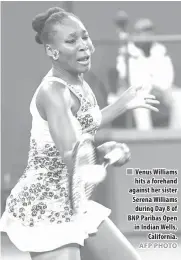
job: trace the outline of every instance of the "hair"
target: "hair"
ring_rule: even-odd
[[[51,42],[52,38],[52,37],[55,33],[56,32],[52,30],[53,25],[60,24],[62,23],[63,19],[70,17],[68,16],[73,16],[77,18],[78,19],[74,14],[68,12],[61,8],[57,7],[53,7],[44,12],[37,15],[36,15],[32,22],[32,27],[35,32],[36,32],[35,39],[35,40],[38,44],[42,44]]]
[[[137,20],[134,25],[134,30],[137,32],[141,32],[149,30],[154,30],[154,25],[152,21],[150,19],[146,18],[141,18]]]
[[[123,26],[123,28],[127,26],[129,22],[129,18],[127,13],[123,10],[119,10],[116,14],[116,16],[114,20],[114,21],[117,26],[122,28]]]

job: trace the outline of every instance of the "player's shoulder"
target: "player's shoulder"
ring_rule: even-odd
[[[65,95],[69,93],[69,90],[67,86],[67,83],[60,80],[58,78],[56,79],[49,77],[51,78],[46,78],[42,81],[42,85],[41,90],[43,95],[58,95],[60,97]]]
[[[70,104],[70,92],[68,88],[66,83],[56,80],[52,79],[48,78],[50,79],[45,79],[42,81],[40,90],[37,97],[39,101],[45,105],[49,105],[48,106],[55,103],[61,105],[65,104],[68,105]]]
[[[62,92],[66,91],[67,87],[67,83],[58,79],[59,78],[55,79],[54,77],[49,77],[48,79],[48,77],[43,79],[41,85],[42,83],[42,90],[46,92],[53,92],[55,91]]]

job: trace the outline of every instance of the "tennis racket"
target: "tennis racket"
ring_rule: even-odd
[[[119,148],[114,149],[105,156],[104,162],[100,166],[98,163],[97,151],[94,140],[93,136],[89,134],[83,134],[81,139],[76,144],[73,151],[73,172],[71,176],[70,185],[70,189],[72,208],[76,211],[80,211],[84,207],[84,203],[89,199],[93,193],[94,188],[101,182],[105,179],[106,175],[106,169],[108,165],[112,164],[117,161],[124,156],[123,150]]]
[[[70,191],[72,207],[75,211],[80,211],[82,208],[84,204],[90,197],[92,193],[95,186],[95,183],[88,185],[85,184],[85,181],[83,177],[83,173],[87,170],[87,166],[95,166],[97,161],[96,158],[96,149],[93,136],[89,134],[83,134],[80,139],[76,144],[73,151],[73,165],[74,165],[72,174],[70,182]]]

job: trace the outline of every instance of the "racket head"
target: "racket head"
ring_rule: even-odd
[[[76,144],[73,150],[73,157],[74,171],[75,171],[80,167],[86,165],[96,164],[97,161],[96,150],[94,139],[92,135],[88,134],[83,134],[81,137],[81,138]]]
[[[83,177],[85,172],[85,167],[84,171],[80,171],[81,167],[89,166],[97,164],[96,163],[96,150],[93,136],[89,134],[83,134],[80,139],[76,144],[73,150],[72,156],[73,158],[73,171],[72,175],[70,179],[70,191],[72,207],[76,210],[80,211],[81,208],[84,203],[87,199],[89,199],[92,194],[94,187],[94,186],[89,187],[88,191],[86,193],[86,190],[85,185],[86,181]]]

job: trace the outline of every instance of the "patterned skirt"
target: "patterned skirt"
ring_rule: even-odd
[[[50,144],[45,144],[43,148],[39,149],[35,140],[33,138],[30,143],[30,148],[28,166],[16,185],[12,190],[10,195],[7,199],[6,204],[6,209],[0,221],[0,231],[6,232],[11,240],[20,251],[39,252],[49,251],[70,243],[77,243],[84,246],[84,239],[88,238],[89,234],[97,232],[98,225],[110,215],[111,210],[93,201],[88,201],[83,212],[75,215],[71,207],[69,195],[69,176],[66,165],[63,162],[55,146]]]

